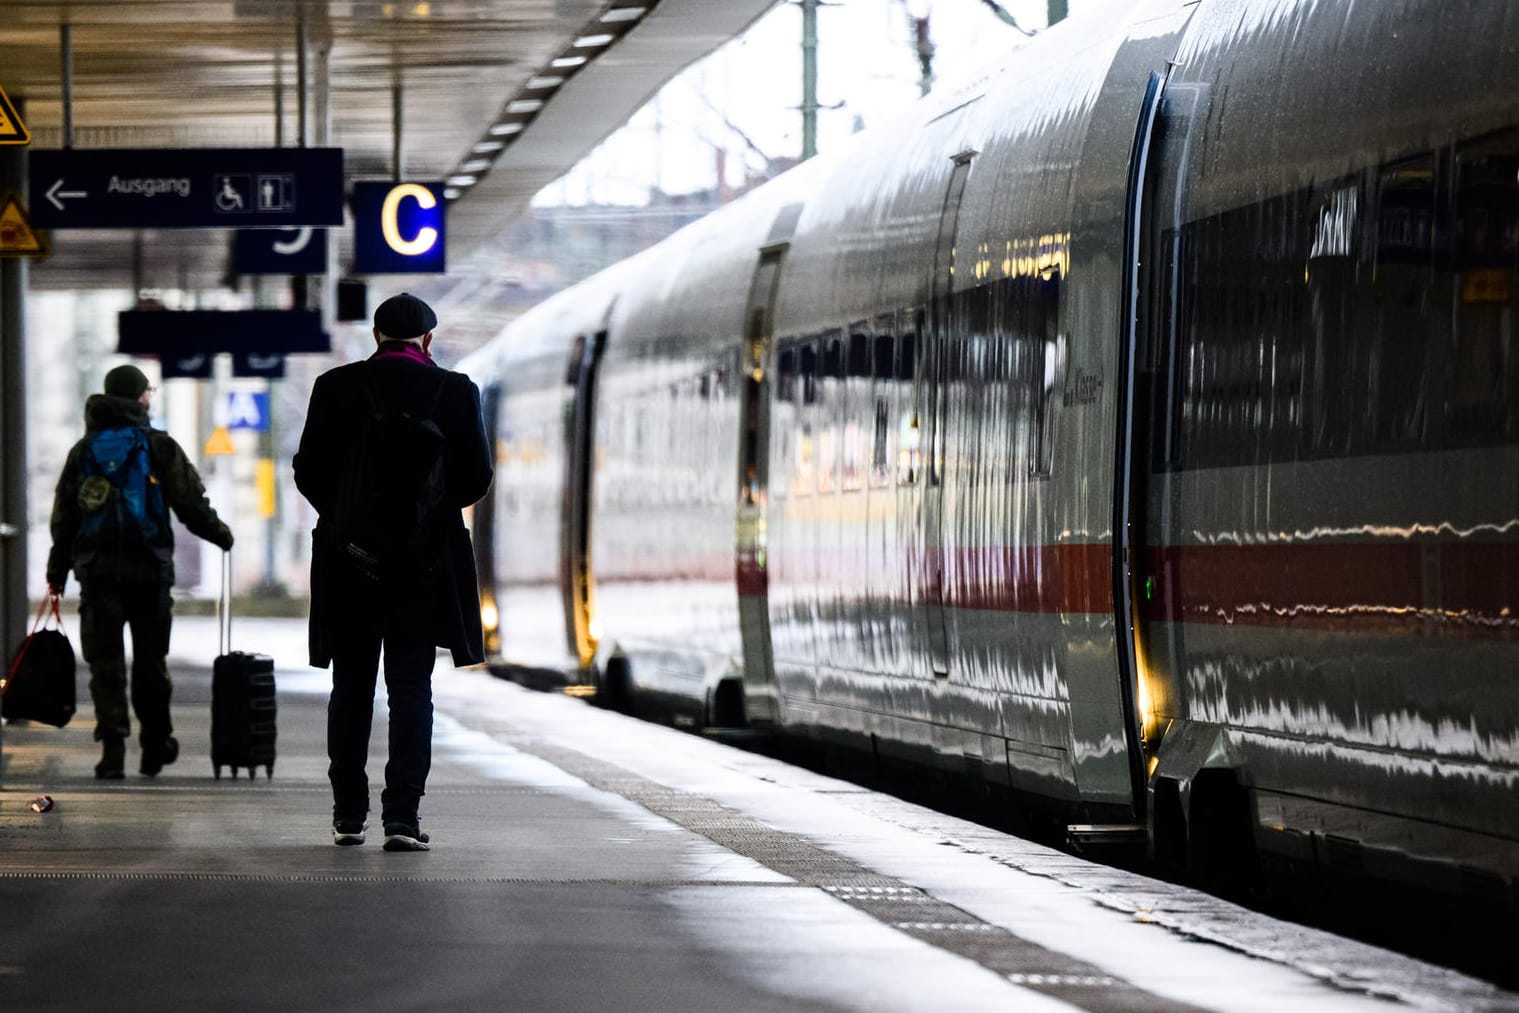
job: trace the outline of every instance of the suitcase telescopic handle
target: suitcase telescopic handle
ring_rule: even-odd
[[[219,654],[224,655],[231,651],[231,627],[232,623],[231,606],[231,556],[230,551],[223,550],[221,576],[221,586],[217,604],[218,629],[220,649]]]

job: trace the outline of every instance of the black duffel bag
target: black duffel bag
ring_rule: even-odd
[[[22,643],[11,661],[0,695],[0,712],[5,718],[33,720],[60,728],[68,724],[76,710],[75,653],[63,630],[58,595],[50,594],[43,602],[31,632]],[[49,612],[57,628],[43,627]]]

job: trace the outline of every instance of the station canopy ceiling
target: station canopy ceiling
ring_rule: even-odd
[[[455,264],[507,226],[539,190],[573,166],[681,69],[740,33],[775,0],[221,0],[9,0],[0,7],[0,86],[21,105],[34,149],[64,147],[64,23],[71,53],[72,145],[75,149],[269,147],[300,144],[299,39],[305,37],[307,144],[343,148],[345,181],[393,179],[395,96],[400,95],[402,179],[459,181],[448,212],[448,257]],[[223,230],[55,230],[52,257],[35,263],[30,276],[33,288],[70,289],[121,287],[211,289],[229,274],[230,234]],[[339,234],[339,272],[351,256],[350,240]],[[328,129],[324,140],[320,112],[325,87]]]

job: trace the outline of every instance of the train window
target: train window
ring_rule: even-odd
[[[828,337],[824,343],[824,362],[822,368],[822,375],[830,379],[841,378],[846,375],[843,354],[843,343],[839,337]]]
[[[1177,468],[1222,467],[1333,453],[1349,441],[1352,422],[1348,409],[1360,410],[1356,425],[1364,432],[1367,398],[1353,396],[1349,370],[1356,357],[1352,318],[1356,296],[1349,283],[1357,277],[1346,250],[1354,249],[1361,198],[1346,191],[1355,181],[1339,181],[1318,192],[1296,191],[1186,225],[1173,242],[1179,258],[1176,319],[1178,330],[1173,411]],[[1302,421],[1316,404],[1321,417],[1316,428]],[[1309,260],[1316,238],[1320,256]]]
[[[914,332],[908,331],[901,335],[897,343],[897,355],[896,380],[903,382],[910,382],[914,379],[916,370],[916,336]]]
[[[808,342],[799,347],[798,369],[802,394],[802,402],[809,405],[815,403],[818,397],[818,355],[816,342]]]
[[[1432,337],[1449,329],[1448,284],[1440,284],[1436,267],[1437,206],[1436,188],[1437,166],[1433,154],[1383,167],[1377,185],[1374,288],[1375,344],[1375,441],[1383,445],[1420,444],[1426,438],[1428,422],[1426,379],[1429,373],[1428,354]]]
[[[803,418],[796,427],[795,457],[790,490],[794,495],[803,496],[810,495],[813,487],[815,444],[811,423]]]
[[[890,478],[890,461],[889,438],[891,426],[891,411],[889,398],[881,394],[877,394],[874,400],[874,413],[871,460],[871,484],[878,487],[887,485]]]
[[[1066,337],[1059,332],[1059,304],[1061,276],[1057,269],[1035,281],[1033,286],[1036,305],[1031,314],[1034,327],[1032,335],[1036,362],[1034,380],[1036,385],[1031,433],[1030,476],[1043,478],[1049,477],[1052,470],[1054,451],[1055,417],[1059,394],[1064,391],[1066,370]]]
[[[904,389],[898,399],[897,480],[899,485],[916,484],[921,469],[922,421],[918,412],[911,404],[911,393]],[[915,379],[917,330],[907,330],[899,335],[897,341],[896,378],[900,384],[909,384]],[[921,309],[915,312],[915,321],[920,330],[925,315]]]
[[[1447,438],[1456,443],[1491,442],[1513,434],[1507,406],[1516,392],[1513,341],[1514,279],[1519,263],[1519,135],[1512,133],[1461,144],[1456,151],[1454,187],[1454,291],[1456,300],[1444,410]]]
[[[838,486],[839,457],[842,441],[840,437],[844,414],[847,408],[842,388],[845,371],[844,341],[839,331],[832,331],[821,339],[823,358],[820,381],[820,416],[817,420],[817,488],[820,493],[833,491]]]
[[[895,340],[890,334],[881,334],[874,339],[873,350],[873,376],[878,380],[890,380],[894,378],[895,358]]]
[[[777,359],[777,378],[775,399],[779,402],[791,403],[796,401],[796,393],[798,369],[798,352],[793,348],[786,348],[781,351]]]
[[[921,470],[921,454],[922,430],[919,413],[915,410],[903,411],[899,426],[897,461],[897,480],[899,485],[911,485],[916,483]]]
[[[892,429],[892,409],[895,399],[894,385],[896,342],[891,333],[881,333],[871,341],[872,372],[874,379],[872,384],[874,413],[871,443],[871,459],[870,484],[881,488],[889,484],[891,477],[891,460],[890,437]],[[894,326],[894,319],[888,316],[882,318],[881,328],[885,329]]]
[[[842,487],[846,490],[857,490],[864,487],[867,468],[866,436],[871,408],[871,341],[863,321],[852,326],[848,339],[845,369],[844,425],[843,438]]]
[[[872,376],[872,367],[871,344],[868,334],[864,332],[864,323],[857,325],[859,329],[850,335],[846,376],[857,378],[868,378]]]

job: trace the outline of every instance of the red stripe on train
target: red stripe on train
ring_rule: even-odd
[[[1172,546],[1145,550],[1136,593],[1142,619],[1153,622],[1182,622],[1365,632],[1434,633],[1507,637],[1519,635],[1519,542],[1364,542],[1285,545]],[[1106,614],[1112,612],[1112,551],[1106,543],[1089,543],[921,554],[909,559],[902,584],[925,590],[939,582],[948,608],[1048,614]],[[741,597],[761,595],[777,575],[744,558],[731,570]],[[863,575],[843,572],[840,567],[814,575],[832,591],[841,583],[864,591]],[[675,573],[620,574],[606,582],[680,579]],[[709,579],[721,579],[712,567],[688,565],[686,577],[701,573]],[[869,589],[878,599],[886,588]]]
[[[1465,634],[1510,636],[1519,632],[1514,606],[1519,588],[1519,543],[1407,543],[1368,542],[1297,545],[1165,547],[1147,552],[1149,570],[1141,576],[1142,614],[1152,620],[1388,632],[1457,632]]]

